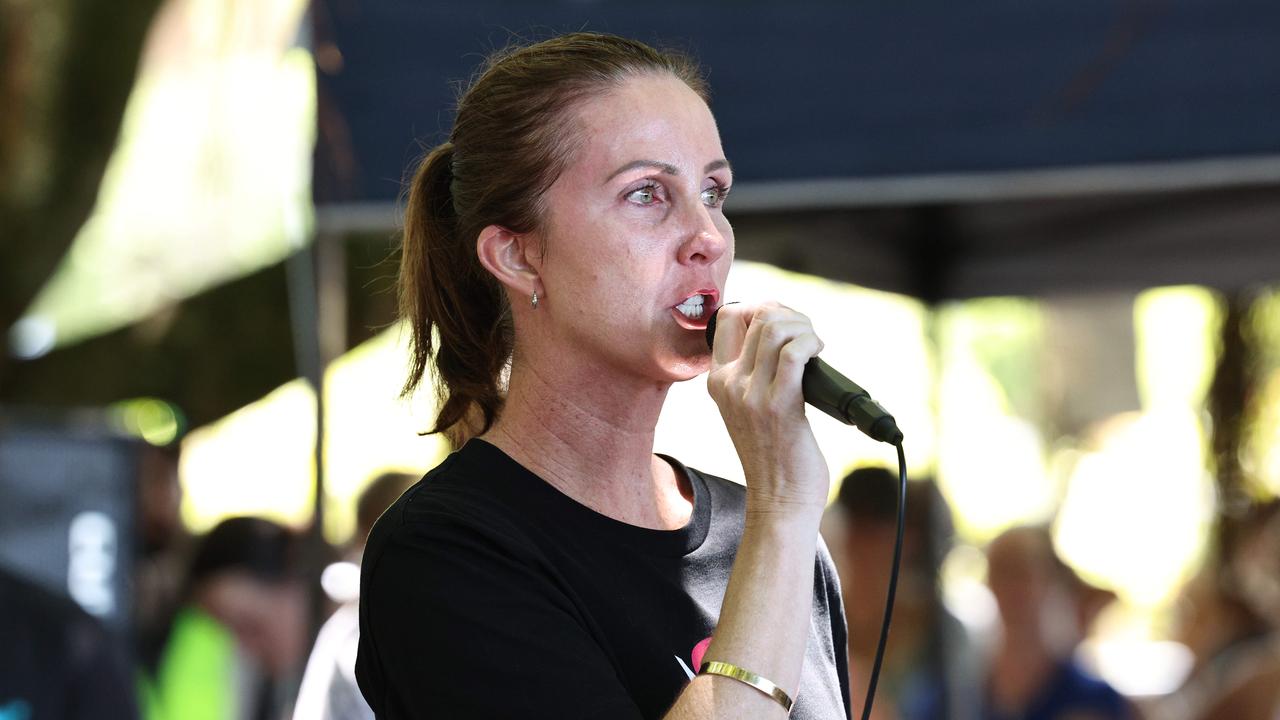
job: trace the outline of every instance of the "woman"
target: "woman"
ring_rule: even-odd
[[[722,208],[732,177],[697,69],[687,60],[623,38],[580,32],[516,50],[492,61],[459,102],[451,140],[431,151],[416,172],[408,200],[401,275],[402,307],[413,334],[412,389],[434,362],[440,406],[435,432],[476,435],[390,508],[370,535],[363,567],[358,679],[367,700],[380,718],[783,718],[794,698],[793,718],[848,717],[845,623],[834,570],[817,533],[829,485],[828,469],[805,418],[800,387],[803,364],[823,347],[805,317],[780,305],[728,305],[719,313],[713,354],[703,336],[711,312],[722,300],[734,239]],[[654,425],[670,385],[710,370],[709,385],[743,464],[746,489],[653,454]]]

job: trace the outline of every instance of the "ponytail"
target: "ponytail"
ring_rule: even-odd
[[[452,197],[454,146],[448,141],[432,150],[421,162],[410,187],[405,214],[400,271],[399,310],[410,326],[410,371],[402,393],[409,394],[421,385],[429,366],[434,366],[438,414],[431,433],[445,433],[456,443],[469,435],[487,432],[499,413],[504,396],[499,384],[502,371],[513,350],[509,308],[501,286],[480,264],[473,244],[460,235],[457,211]]]

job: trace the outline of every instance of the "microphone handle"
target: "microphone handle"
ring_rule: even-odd
[[[897,426],[895,419],[862,388],[816,356],[807,362],[802,379],[802,391],[805,401],[843,423],[853,425],[873,439],[895,445],[902,443],[903,435]]]

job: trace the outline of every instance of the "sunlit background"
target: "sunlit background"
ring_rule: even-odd
[[[315,130],[315,74],[310,52],[295,43],[305,3],[301,0],[225,3],[208,0],[178,0],[164,4],[156,19],[126,111],[120,138],[101,186],[97,206],[54,275],[12,334],[15,352],[30,358],[142,319],[202,290],[281,260],[309,237],[311,221],[310,179]]]
[[[1088,581],[1117,593],[1120,602],[1102,619],[1096,664],[1118,687],[1139,693],[1159,691],[1161,679],[1126,658],[1152,658],[1133,647],[1167,638],[1177,592],[1207,555],[1216,503],[1205,403],[1218,354],[1224,300],[1208,289],[1184,285],[1104,298],[993,298],[928,305],[914,299],[739,260],[731,273],[727,299],[780,299],[809,315],[826,344],[823,358],[868,388],[899,420],[912,477],[935,477],[955,516],[959,541],[944,569],[946,597],[956,614],[976,628],[990,627],[994,610],[983,586],[982,546],[1004,529],[1019,523],[1049,523],[1063,558]],[[62,265],[10,336],[14,352],[29,359],[165,312],[174,303],[225,281],[279,261],[312,238],[313,215],[309,186],[317,108],[313,57],[297,30],[305,6],[300,0],[256,4],[185,0],[166,4],[153,31],[96,208]],[[214,422],[189,428],[181,410],[162,398],[141,398],[113,405],[110,416],[119,427],[158,446],[181,436],[182,519],[196,533],[232,515],[257,514],[303,528],[311,519],[314,500],[317,388],[298,378]],[[442,437],[423,434],[434,416],[430,393],[400,397],[406,366],[405,330],[397,324],[349,350],[324,372],[325,537],[336,546],[353,540],[355,497],[369,480],[384,471],[425,472],[449,452]],[[1258,498],[1280,494],[1280,292],[1259,299],[1255,313],[1263,380],[1242,459]],[[701,377],[673,388],[658,428],[657,448],[707,472],[741,480],[736,457]],[[860,465],[894,463],[892,451],[815,412],[812,422],[832,470],[833,494],[843,474]]]

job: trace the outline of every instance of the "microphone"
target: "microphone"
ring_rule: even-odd
[[[802,392],[804,400],[811,405],[844,423],[853,425],[873,439],[893,445],[900,445],[903,440],[903,434],[896,425],[895,419],[862,388],[838,372],[818,357],[813,357],[806,364],[802,379]],[[719,307],[710,316],[705,332],[706,341],[709,348],[713,347],[717,316]]]

